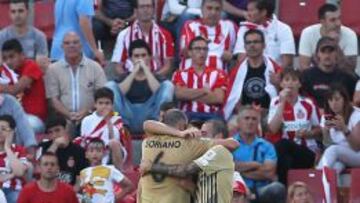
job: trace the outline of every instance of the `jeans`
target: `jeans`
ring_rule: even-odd
[[[170,81],[166,81],[162,82],[159,88],[146,102],[134,104],[130,102],[122,92],[121,92],[117,83],[112,80],[105,85],[113,91],[114,95],[114,110],[120,113],[122,117],[124,124],[128,126],[132,134],[139,134],[143,133],[143,122],[149,119],[158,120],[159,116],[160,108],[161,104],[172,101],[174,93],[174,85]]]
[[[31,114],[27,114],[27,118],[31,128],[32,128],[35,134],[41,134],[45,132],[45,126],[42,120],[36,116]]]
[[[2,188],[3,191],[5,195],[7,202],[8,203],[16,203],[20,192],[19,190],[16,190],[8,188]]]
[[[286,190],[284,185],[278,182],[274,182],[259,189],[258,188],[258,192],[256,200],[251,202],[262,203],[268,203],[272,202],[277,203],[285,203],[286,201]]]

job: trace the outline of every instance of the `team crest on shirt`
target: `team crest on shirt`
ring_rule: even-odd
[[[304,112],[303,112],[300,110],[298,110],[296,116],[298,119],[303,119],[305,116]]]

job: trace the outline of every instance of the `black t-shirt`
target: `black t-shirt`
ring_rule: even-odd
[[[152,95],[152,92],[148,84],[147,80],[134,80],[129,90],[126,95],[127,99],[132,103],[143,103],[147,101]]]
[[[81,170],[87,167],[88,167],[88,163],[86,160],[85,153],[84,149],[79,146],[72,143],[71,143],[65,148],[59,148],[56,152],[57,157],[58,157],[60,169],[59,179],[63,182],[70,183],[68,184],[74,185],[76,181],[76,176],[78,176],[79,175]],[[48,141],[39,144],[39,148],[41,148],[41,151],[44,152],[50,147],[53,141]]]
[[[305,94],[306,94],[310,97],[314,98],[320,108],[324,108],[324,99],[326,93],[329,89],[331,84],[338,83],[342,84],[349,94],[350,98],[352,98],[358,78],[357,76],[353,76],[344,72],[339,70],[335,70],[334,72],[330,73],[323,72],[320,68],[316,67],[307,70],[303,73],[302,78],[302,86]]]
[[[266,91],[265,90],[266,83],[265,76],[265,71],[266,67],[264,63],[261,66],[257,68],[253,68],[249,65],[246,77],[244,83],[242,93],[241,103],[244,105],[250,105],[254,104],[258,105],[260,104],[262,108],[268,108],[270,103],[270,97]]]

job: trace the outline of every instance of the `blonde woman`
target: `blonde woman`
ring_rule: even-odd
[[[310,192],[308,187],[305,183],[301,182],[294,182],[293,184],[289,186],[288,191],[287,203],[314,203],[313,198]]]

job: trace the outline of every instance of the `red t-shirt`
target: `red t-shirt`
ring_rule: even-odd
[[[71,186],[65,183],[58,181],[56,190],[52,192],[45,192],[41,190],[38,186],[37,182],[36,181],[28,184],[22,189],[18,198],[17,203],[78,203],[78,200],[76,195]]]
[[[34,61],[30,60],[26,60],[23,65],[23,66],[18,69],[17,72],[20,78],[24,76],[30,77],[33,81],[31,87],[25,91],[22,100],[22,105],[26,113],[32,114],[37,116],[43,120],[47,119],[46,118],[47,112],[47,105],[45,92],[45,88],[43,76],[44,75],[42,71],[38,65]]]

